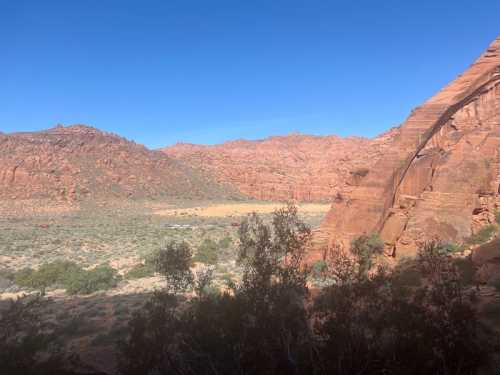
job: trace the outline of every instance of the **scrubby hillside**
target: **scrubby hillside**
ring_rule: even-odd
[[[201,174],[160,152],[151,150],[113,134],[104,132],[88,126],[76,125],[67,127],[61,126],[39,132],[28,132],[8,134],[0,134],[0,200],[45,199],[70,202],[91,199],[130,198],[145,198],[162,196],[207,198],[231,196],[231,193]]]

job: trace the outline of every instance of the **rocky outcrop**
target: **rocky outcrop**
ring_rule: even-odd
[[[149,150],[143,146],[127,140],[116,135],[83,125],[60,126],[44,131],[7,134],[0,134],[0,200],[45,199],[68,202],[73,202],[87,199],[134,198],[164,196],[185,197],[202,197],[207,198],[224,196],[229,193],[199,173],[160,152]]]
[[[327,240],[329,245],[336,243],[347,246],[353,237],[369,232],[378,232],[386,244],[387,253],[393,255],[413,254],[422,242],[432,239],[447,241],[460,241],[474,233],[482,226],[494,220],[494,213],[499,203],[500,181],[500,39],[497,39],[477,61],[463,74],[422,105],[414,110],[403,125],[395,130],[385,155],[372,166],[370,172],[357,187],[342,194],[343,199],[336,200],[322,225],[320,237]]]
[[[240,192],[249,197],[264,200],[331,201],[348,186],[358,184],[369,172],[372,165],[383,154],[382,149],[387,140],[387,135],[373,140],[358,137],[316,136],[294,134],[286,136],[273,137],[256,141],[234,141],[212,146],[180,144],[161,150],[166,154],[214,176],[217,181],[237,188]]]

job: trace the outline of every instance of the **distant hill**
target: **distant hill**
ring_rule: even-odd
[[[47,199],[70,202],[92,199],[166,197],[199,198],[213,198],[235,196],[235,193],[210,180],[207,176],[160,152],[150,150],[145,147],[113,134],[83,125],[61,126],[38,132],[27,132],[7,134],[0,134],[0,200],[33,199]]]
[[[297,134],[272,137],[263,140],[253,141],[238,140],[212,146],[181,143],[162,149],[165,154],[212,175],[219,182],[233,186],[246,196],[264,200],[280,200],[319,201],[331,202],[339,191],[350,185],[355,185],[369,167],[381,156],[384,145],[390,137],[390,132],[374,140],[358,137],[316,136]]]

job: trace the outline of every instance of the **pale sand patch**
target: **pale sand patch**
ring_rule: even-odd
[[[119,271],[119,273],[123,275],[137,264],[138,264],[140,260],[138,256],[133,256],[135,257],[127,257],[116,259],[111,260],[109,263],[110,266],[115,269]]]
[[[221,217],[244,216],[253,212],[260,214],[269,214],[280,208],[284,207],[284,203],[225,203],[208,206],[188,208],[178,208],[158,209],[153,211],[154,214],[164,216],[182,216],[186,215],[206,217]],[[325,214],[330,208],[330,204],[312,203],[298,204],[298,210],[299,214]]]
[[[25,291],[21,292],[14,292],[16,293],[8,292],[0,293],[0,301],[5,300],[15,300],[25,295],[32,294],[34,293],[28,293]]]
[[[12,256],[0,255],[0,268],[5,267],[11,269],[20,269],[29,265],[30,265],[29,261],[32,260],[28,257],[23,255],[19,256]]]
[[[133,294],[138,294],[151,292],[155,290],[163,290],[166,286],[166,282],[163,276],[153,276],[152,277],[142,278],[141,279],[129,280],[118,287],[110,290],[106,292],[106,296],[111,296]]]

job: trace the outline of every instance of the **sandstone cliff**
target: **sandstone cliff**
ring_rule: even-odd
[[[335,200],[329,213],[323,222],[318,242],[331,245],[338,243],[346,246],[353,237],[370,232],[379,232],[386,245],[387,252],[393,255],[412,254],[421,243],[430,239],[440,239],[446,241],[460,241],[474,233],[483,225],[494,221],[494,214],[499,204],[500,182],[500,37],[480,57],[469,69],[421,106],[412,111],[405,123],[395,130],[385,155],[374,164],[358,186],[341,194],[342,199]]]
[[[160,152],[149,150],[143,146],[112,134],[103,132],[87,126],[76,125],[67,127],[60,126],[44,131],[7,134],[0,134],[0,200],[45,199],[69,202],[87,199],[134,198],[160,196],[181,197],[218,197],[227,194],[216,184],[211,182],[199,173]]]
[[[372,164],[383,155],[382,149],[387,140],[387,136],[382,136],[374,140],[359,137],[315,136],[294,134],[286,136],[273,137],[256,141],[234,141],[212,146],[180,144],[161,150],[168,155],[215,176],[217,181],[236,187],[243,194],[250,197],[265,200],[332,201],[338,193],[349,185],[357,184]]]

